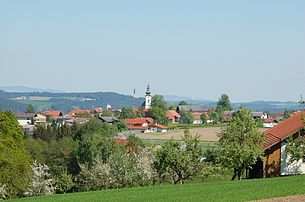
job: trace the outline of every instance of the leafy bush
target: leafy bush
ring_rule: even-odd
[[[54,185],[54,180],[50,177],[48,165],[40,164],[36,162],[34,162],[32,166],[33,174],[32,179],[29,186],[28,191],[23,194],[26,196],[30,196],[47,195],[54,194],[55,192],[56,187]]]

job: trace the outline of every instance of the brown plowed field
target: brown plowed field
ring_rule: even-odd
[[[217,135],[220,132],[221,128],[219,127],[204,127],[200,128],[194,128],[190,129],[191,134],[194,135],[198,134],[199,138],[199,140],[203,141],[212,142],[218,141],[219,139]],[[182,139],[184,135],[183,130],[171,130],[165,133],[143,133],[135,135],[143,139],[165,140],[171,139],[172,138],[176,140],[180,140]],[[264,131],[267,129],[260,129],[260,131]]]

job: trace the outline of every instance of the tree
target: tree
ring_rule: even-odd
[[[31,175],[30,158],[25,148],[24,141],[24,134],[21,127],[19,125],[17,119],[12,112],[0,112],[0,186],[5,185],[5,190],[8,198],[19,197],[23,195],[27,188],[30,180]]]
[[[304,135],[305,127],[302,127],[304,128],[293,136],[289,138],[288,139],[286,146],[286,150],[288,154],[289,153],[293,161],[294,160],[299,160],[305,156],[305,144]],[[301,118],[305,125],[305,118],[303,114]]]
[[[194,119],[194,116],[192,112],[183,112],[182,114],[181,112],[180,123],[185,124],[192,124]]]
[[[100,132],[96,132],[98,133],[88,134],[84,135],[83,140],[80,142],[76,152],[77,154],[78,159],[79,163],[88,165],[90,168],[94,163],[96,158],[99,158],[106,162],[115,149],[115,145],[111,138],[108,137],[104,134]]]
[[[219,122],[220,118],[219,117],[219,113],[218,113],[215,111],[210,111],[209,110],[208,115],[213,122],[213,124],[215,124]]]
[[[128,128],[124,121],[123,120],[119,120],[115,125],[116,125],[117,129],[119,132],[126,131],[128,130]]]
[[[171,181],[175,184],[181,183],[183,185],[184,181],[194,176],[203,169],[201,161],[203,151],[197,136],[196,137],[192,137],[188,129],[185,129],[184,134],[185,134],[182,142],[180,143],[176,141],[172,140],[169,141],[164,144],[163,148],[157,151],[156,158],[155,167],[158,172],[160,177],[166,172]]]
[[[34,106],[33,108],[32,104],[29,104],[27,107],[25,112],[28,113],[34,113]]]
[[[128,137],[128,142],[126,146],[127,146],[128,153],[137,153],[145,146],[141,138],[137,137],[133,135],[132,135]]]
[[[201,114],[200,118],[203,124],[207,124],[208,119],[207,114],[203,113],[204,114]]]
[[[229,96],[226,94],[222,94],[217,103],[216,111],[219,113],[223,112],[224,111],[231,111],[232,109],[231,102],[230,104]]]
[[[178,105],[187,105],[189,104],[185,101],[180,101]]]
[[[290,111],[287,109],[285,109],[283,117],[284,121],[285,120],[289,118],[290,118],[291,111]]]
[[[134,118],[135,116],[135,115],[132,109],[131,108],[127,108],[123,107],[122,110],[122,111],[119,118],[122,119],[130,118]]]
[[[150,111],[150,115],[152,119],[153,118],[156,123],[167,125],[169,122],[169,120],[164,109],[157,107],[152,107]]]
[[[163,110],[166,110],[166,103],[163,96],[161,95],[155,95],[154,97],[153,95],[151,107],[154,108],[159,108]]]
[[[251,111],[244,108],[240,106],[239,111],[235,112],[229,125],[228,125],[220,132],[219,137],[220,139],[218,143],[218,158],[220,163],[225,167],[233,169],[234,173],[231,180],[234,180],[237,176],[240,180],[242,172],[246,169],[249,169],[255,163],[257,159],[262,157],[263,153],[262,146],[264,142],[264,138],[262,134],[258,131],[257,125],[255,121],[251,115]]]
[[[47,195],[54,194],[55,192],[56,187],[54,185],[54,181],[49,173],[49,169],[47,165],[40,164],[36,162],[34,162],[32,166],[33,173],[32,180],[29,185],[29,187],[27,193],[26,191],[24,195],[28,196],[32,196]]]
[[[175,106],[171,104],[168,108],[168,110],[175,110],[176,107]]]

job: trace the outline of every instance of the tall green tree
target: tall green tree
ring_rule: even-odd
[[[170,180],[175,184],[181,183],[182,184],[185,180],[189,179],[194,176],[203,169],[201,160],[203,151],[197,136],[193,137],[188,129],[185,129],[184,133],[185,135],[183,139],[180,143],[176,141],[172,140],[165,143],[162,149],[158,150],[156,156],[156,160],[154,164],[155,168],[157,171],[159,176],[167,175]]]
[[[213,124],[215,124],[219,122],[220,122],[220,117],[219,113],[215,112],[217,111],[212,111],[212,110],[208,112],[208,114],[210,118],[213,122]]]
[[[128,108],[124,107],[123,106],[122,111],[120,115],[120,119],[133,118],[135,117],[135,115],[132,109],[133,108]]]
[[[286,108],[283,115],[283,119],[286,120],[286,119],[290,118],[291,111],[290,111],[287,109]]]
[[[262,146],[264,142],[264,138],[262,134],[258,130],[257,124],[251,115],[251,111],[244,108],[240,106],[239,111],[235,112],[229,125],[228,125],[220,132],[219,137],[220,139],[218,143],[218,154],[219,162],[225,167],[233,169],[233,173],[232,180],[234,180],[237,176],[240,180],[242,172],[246,169],[249,169],[255,163],[258,158],[262,157],[263,153]]]
[[[33,108],[32,104],[29,104],[27,107],[25,112],[28,113],[34,113],[34,106]]]
[[[231,111],[232,109],[231,102],[230,104],[229,96],[226,94],[222,94],[217,103],[216,111],[219,113],[223,112],[224,111]]]
[[[8,198],[20,197],[27,190],[31,175],[31,164],[29,155],[25,148],[24,141],[24,134],[21,127],[19,125],[17,119],[12,112],[0,112],[0,185],[5,185]]]
[[[152,105],[151,103],[152,108],[160,108],[164,110],[166,110],[166,101],[165,101],[163,96],[161,95],[154,95],[152,98]]]
[[[150,111],[150,117],[154,119],[155,123],[167,125],[169,122],[169,120],[164,109],[157,107],[152,107]]]
[[[192,112],[183,112],[182,114],[181,112],[180,123],[185,124],[192,124],[194,120],[194,116]]]
[[[203,124],[207,124],[208,121],[207,114],[203,113],[204,114],[201,114],[200,118]]]
[[[180,101],[178,105],[187,105],[189,104],[185,101]]]

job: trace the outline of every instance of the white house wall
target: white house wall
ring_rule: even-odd
[[[288,156],[286,152],[286,147],[285,143],[281,143],[281,175],[290,175],[301,174],[305,174],[305,164],[301,158],[299,161],[295,161],[291,162],[291,158],[289,154]]]
[[[263,127],[266,128],[271,128],[279,124],[275,123],[271,122],[273,123],[263,123]]]
[[[18,119],[18,123],[22,126],[30,125],[32,121],[30,120],[22,119]]]

